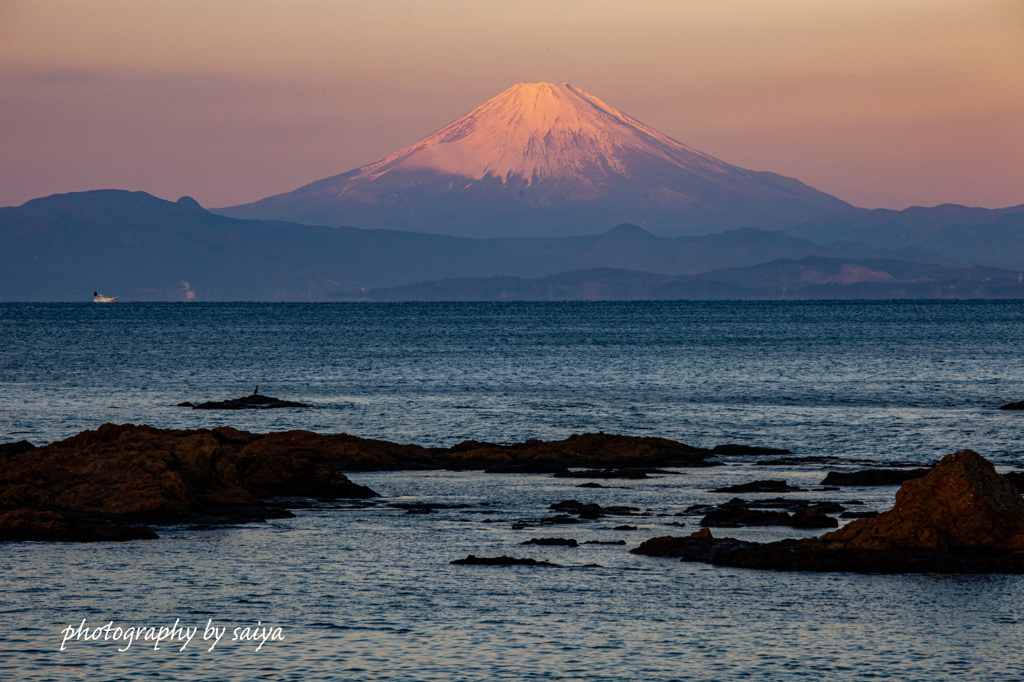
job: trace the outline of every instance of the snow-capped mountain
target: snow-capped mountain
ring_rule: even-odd
[[[468,236],[555,236],[601,232],[618,223],[631,222],[659,234],[709,233],[737,227],[784,228],[850,205],[793,179],[771,173],[745,170],[688,147],[647,126],[597,98],[567,84],[520,84],[512,87],[424,139],[377,162],[253,203],[217,211],[233,217],[278,219],[317,224],[396,229]]]

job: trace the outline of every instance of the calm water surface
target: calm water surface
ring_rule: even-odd
[[[813,490],[794,497],[865,502],[857,508],[884,510],[892,505],[893,488],[817,492],[825,467],[766,469],[740,459],[727,466],[622,483],[624,489],[578,489],[578,480],[447,472],[352,474],[383,496],[374,506],[317,503],[288,519],[230,529],[161,529],[158,542],[0,545],[0,680],[282,679],[379,680],[543,679],[572,680],[1020,680],[1024,580],[1014,576],[882,576],[781,574],[725,569],[631,555],[627,551],[649,537],[692,532],[700,517],[678,516],[689,505],[721,500],[709,488],[759,478],[784,478]],[[927,461],[968,446],[1010,469],[1022,461],[1020,415],[992,409],[1024,396],[1023,309],[1016,303],[675,303],[394,305],[0,305],[0,441],[26,438],[40,445],[110,421],[193,428],[227,424],[256,431],[302,428],[442,446],[468,438],[509,441],[595,430],[671,437],[696,445],[736,442],[785,446],[800,455]],[[84,618],[92,625],[205,625],[282,627],[286,640],[263,645],[223,641],[211,652],[196,639],[185,650],[148,643],[73,642],[61,653],[61,629]],[[552,502],[567,499],[634,506],[650,515],[628,519],[637,531],[612,531],[624,519],[605,519],[572,526],[531,527]],[[312,410],[214,414],[173,407],[177,402],[243,396],[258,382],[261,393],[311,403]],[[467,554],[533,556],[562,566],[491,568],[448,565]],[[531,536],[626,541],[626,546],[522,547]],[[715,531],[732,536],[768,540],[812,532],[770,528]],[[465,505],[420,516],[385,505],[412,501]]]

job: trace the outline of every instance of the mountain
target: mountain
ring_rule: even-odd
[[[1024,212],[1018,213],[1003,213],[994,223],[968,225],[958,224],[949,226],[931,234],[918,243],[921,248],[935,251],[937,253],[954,254],[956,258],[967,264],[983,264],[1019,270],[1024,270]]]
[[[782,259],[746,268],[730,268],[689,276],[673,276],[617,269],[596,269],[569,271],[541,278],[500,277],[452,279],[370,290],[364,299],[375,301],[553,301],[576,300],[774,300],[831,299],[850,300],[873,299],[979,299],[1024,298],[1024,286],[1018,273],[987,267],[957,268],[882,259],[846,260],[811,256],[799,260]]]
[[[59,195],[33,200],[19,207],[0,208],[0,237],[5,257],[0,260],[0,300],[89,300],[94,290],[132,300],[258,300],[338,300],[362,298],[364,290],[446,278],[498,276],[539,277],[573,269],[616,268],[677,275],[813,255],[847,258],[896,258],[908,261],[956,265],[955,261],[909,247],[897,252],[843,242],[824,247],[790,235],[747,228],[698,237],[661,238],[633,225],[621,225],[605,233],[575,237],[478,239],[395,231],[301,225],[292,223],[235,219],[212,214],[187,197],[171,203],[142,192],[107,190]]]
[[[587,93],[567,84],[519,83],[422,140],[379,161],[254,203],[215,210],[230,217],[283,220],[312,224],[383,228],[474,237],[529,236],[555,237],[596,233],[618,223],[631,222],[659,235],[701,234],[743,227],[778,229],[851,207],[843,201],[782,175],[741,169],[683,145]]]
[[[987,209],[948,204],[932,207],[911,207],[901,211],[882,209],[867,209],[851,208],[828,214],[782,230],[788,234],[823,245],[831,244],[838,240],[862,243],[880,248],[899,249],[908,246],[922,246],[929,237],[951,226],[972,227],[995,224],[1005,215],[1024,215],[1024,205],[998,209]],[[947,240],[943,243],[953,243]]]

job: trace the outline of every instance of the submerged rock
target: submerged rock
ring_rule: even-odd
[[[838,520],[814,509],[803,509],[796,512],[791,519],[787,521],[786,525],[796,528],[806,529],[827,528],[837,528],[839,524]]]
[[[0,514],[0,542],[9,541],[52,541],[75,542],[118,541],[145,539],[158,539],[157,535],[147,528],[121,523],[103,523],[97,528],[68,519],[63,515],[54,511],[30,509],[20,509]]]
[[[849,473],[829,472],[820,485],[826,486],[877,486],[900,485],[906,481],[921,477],[928,473],[928,469],[918,468],[911,470],[885,469],[870,469]]]
[[[178,406],[189,406],[195,409],[222,409],[229,410],[252,409],[297,408],[311,407],[309,405],[297,402],[281,400],[277,398],[253,394],[241,398],[219,401],[211,401],[195,404],[184,402]]]
[[[716,493],[779,493],[804,491],[805,489],[789,486],[787,482],[783,480],[759,480],[748,483],[718,488],[710,491]]]
[[[494,557],[477,557],[473,555],[469,555],[466,559],[453,560],[449,564],[460,565],[501,566],[523,565],[528,566],[538,566],[557,567],[560,565],[544,561],[538,561],[531,558],[515,558],[506,556]]]
[[[700,523],[701,526],[710,527],[770,526],[787,525],[791,518],[787,512],[776,512],[753,510],[741,505],[724,505],[706,514]]]
[[[519,544],[524,545],[562,546],[573,547],[578,547],[578,542],[574,539],[552,538],[534,538]]]
[[[549,510],[574,514],[584,519],[596,519],[606,515],[630,515],[634,512],[639,512],[639,508],[624,506],[613,506],[603,507],[595,503],[584,504],[576,500],[564,500],[549,506]]]
[[[644,479],[648,478],[648,474],[672,474],[672,472],[659,469],[647,468],[624,468],[622,469],[613,469],[574,471],[566,471],[555,473],[555,478],[585,478],[614,479],[618,478],[625,479]]]
[[[787,455],[792,454],[791,450],[766,447],[750,446],[735,444],[724,444],[715,446],[712,451],[715,455],[732,456],[753,456],[776,455]]]
[[[559,475],[568,472],[568,468],[563,465],[541,462],[509,463],[504,462],[492,465],[483,470],[487,473],[512,474],[554,474]]]

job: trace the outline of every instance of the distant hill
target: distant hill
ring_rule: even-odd
[[[931,299],[1024,298],[1024,283],[1018,273],[989,267],[956,268],[883,259],[845,260],[812,256],[797,260],[783,259],[745,268],[730,268],[689,276],[674,276],[615,269],[577,270],[534,279],[512,277],[466,278],[416,283],[394,288],[370,290],[365,300],[386,301],[420,300],[425,301],[477,301],[646,300],[879,299]]]
[[[287,220],[301,223],[395,229],[473,237],[552,237],[593,234],[617,223],[631,222],[659,235],[703,234],[745,227],[776,230],[851,206],[795,179],[768,172],[743,169],[681,144],[578,88],[565,84],[520,82],[435,133],[378,161],[254,203],[215,210],[225,215],[242,218]]]
[[[1016,220],[1024,219],[1024,205],[998,209],[975,208],[949,204],[932,207],[912,207],[902,211],[851,208],[828,214],[784,230],[788,234],[822,245],[828,245],[840,240],[861,243],[878,248],[897,249],[913,246],[954,258],[968,264],[996,264],[993,258],[1002,256],[1004,236],[993,235],[974,242],[973,257],[963,258],[955,235],[965,231],[955,229],[944,238],[937,241],[929,241],[934,235],[951,228],[979,228],[1001,224],[1001,219]],[[1023,258],[1017,260],[1012,267],[1024,267]],[[970,232],[974,235],[984,235],[984,229]]]
[[[209,213],[188,197],[171,203],[142,192],[106,190],[58,195],[30,201],[19,207],[0,208],[0,242],[5,246],[0,266],[0,300],[90,300],[94,291],[128,300],[184,300],[191,294],[197,300],[340,300],[361,298],[367,290],[427,280],[498,276],[536,278],[576,269],[615,268],[677,275],[813,255],[843,258],[888,258],[953,266],[956,261],[911,247],[896,251],[846,243],[821,246],[791,235],[748,228],[699,237],[663,238],[631,225],[621,225],[602,234],[560,238],[474,239],[406,232],[302,225],[292,223],[235,219]]]

